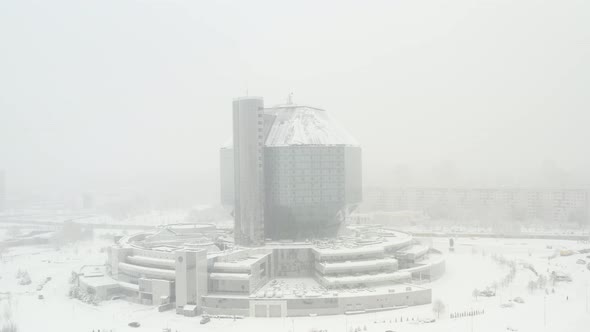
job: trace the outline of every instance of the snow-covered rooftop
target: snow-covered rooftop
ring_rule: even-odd
[[[113,279],[113,278],[107,276],[85,277],[85,276],[81,278],[81,281],[85,284],[89,286],[97,288],[102,287],[114,287],[118,286],[118,281]]]
[[[405,271],[398,271],[391,273],[365,274],[357,276],[348,275],[342,276],[335,276],[329,275],[319,276],[319,278],[324,280],[327,283],[336,285],[337,284],[364,283],[369,283],[389,281],[398,281],[402,280],[411,279],[411,274]]]
[[[250,279],[250,275],[246,273],[230,273],[214,272],[209,274],[210,278],[210,279],[217,280],[237,280],[246,281]]]
[[[320,262],[319,264],[324,267],[325,270],[330,271],[339,271],[347,270],[364,268],[365,270],[392,266],[397,267],[398,260],[391,258],[384,258],[382,259],[376,259],[357,261],[333,262]]]
[[[326,111],[320,109],[307,106],[293,105],[287,105],[266,109],[264,113],[276,116],[266,140],[266,146],[314,145],[344,145],[359,146],[358,142],[342,127],[333,120]]]
[[[252,265],[265,258],[270,254],[265,253],[263,254],[255,254],[244,258],[227,261],[218,261],[213,264],[214,268],[222,270],[245,270],[249,271]]]
[[[351,135],[330,116],[325,110],[308,106],[292,104],[288,104],[265,109],[265,114],[274,116],[275,118],[270,126],[270,130],[266,139],[265,146],[270,147],[300,145],[336,145],[359,146],[355,138]],[[221,148],[231,148],[233,144],[231,137]]]

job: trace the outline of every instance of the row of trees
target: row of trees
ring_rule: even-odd
[[[545,289],[548,283],[548,279],[545,275],[539,274],[536,280],[532,280],[527,284],[527,288],[531,293],[538,289]],[[554,283],[554,278],[551,278],[551,282]]]
[[[516,276],[517,269],[517,265],[515,261],[506,259],[504,256],[498,255],[492,255],[492,259],[499,264],[505,266],[509,267],[509,272],[505,275],[503,279],[498,282],[492,283],[492,287],[495,291],[499,286],[505,288],[509,286],[514,280]]]

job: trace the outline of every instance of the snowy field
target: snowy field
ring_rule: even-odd
[[[311,331],[315,330],[338,331],[508,331],[587,331],[590,324],[590,311],[588,305],[590,274],[585,265],[577,264],[578,259],[590,260],[581,254],[553,257],[558,249],[580,249],[590,247],[588,243],[558,240],[485,239],[457,239],[455,252],[448,253],[448,240],[443,238],[423,239],[447,254],[447,271],[442,278],[432,283],[434,300],[441,299],[446,309],[434,323],[417,323],[420,319],[436,317],[429,305],[371,314],[289,318],[214,319],[206,325],[199,325],[200,318],[189,318],[177,315],[173,312],[158,313],[154,307],[133,304],[120,300],[102,303],[96,306],[69,299],[67,293],[69,287],[68,280],[72,271],[78,271],[83,265],[104,264],[107,256],[100,249],[110,244],[105,240],[93,240],[58,249],[44,246],[15,248],[4,253],[0,267],[0,307],[2,314],[0,320],[4,322],[8,306],[20,331],[147,331],[160,331],[168,326],[173,331]],[[528,290],[529,281],[537,280],[537,276],[520,262],[528,263],[540,274],[548,275],[548,271],[555,269],[571,275],[573,282],[547,283],[547,293],[542,289]],[[515,276],[510,284],[503,287],[500,282],[511,272],[508,265],[499,263],[492,256],[503,256],[508,261],[518,262]],[[473,297],[473,289],[481,290],[498,283],[496,297]],[[28,271],[32,281],[30,285],[18,285],[17,274],[19,269]],[[483,314],[459,318],[450,318],[451,313],[463,312],[477,310]],[[521,297],[525,303],[512,303],[512,307],[500,307],[516,297]],[[52,279],[38,292],[37,286],[48,277]],[[142,325],[137,329],[126,325],[135,320]],[[45,299],[37,299],[40,293]]]

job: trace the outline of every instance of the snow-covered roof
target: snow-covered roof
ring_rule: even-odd
[[[175,270],[168,270],[164,269],[147,267],[136,265],[120,262],[118,265],[119,269],[130,272],[133,272],[137,274],[144,274],[150,276],[156,276],[161,277],[166,279],[175,280]]]
[[[364,269],[364,271],[371,269],[375,269],[392,266],[397,268],[398,261],[393,258],[384,258],[382,259],[375,259],[359,261],[332,262],[319,262],[320,266],[323,266],[324,270],[328,272],[343,271],[357,269]]]
[[[239,259],[227,261],[223,260],[217,261],[213,264],[213,269],[217,272],[231,271],[238,272],[245,272],[250,273],[252,265],[266,258],[270,253],[263,253],[261,254],[253,254],[247,257]]]
[[[266,146],[314,145],[344,145],[359,146],[358,142],[342,127],[333,120],[326,111],[320,109],[307,106],[293,105],[287,105],[266,109],[264,113],[276,116],[266,140]]]
[[[110,277],[104,276],[89,277],[83,276],[80,280],[84,285],[89,286],[94,288],[105,287],[114,287],[118,286],[118,281]]]
[[[411,274],[405,271],[399,271],[391,273],[365,274],[358,276],[353,276],[349,275],[343,276],[331,276],[329,275],[319,276],[325,283],[334,285],[338,284],[361,283],[369,283],[389,281],[398,281],[407,279],[411,278]]]
[[[175,266],[175,260],[173,259],[166,259],[137,255],[127,256],[127,260],[132,263],[140,265],[143,264],[155,265],[157,266],[159,265],[174,268]]]
[[[336,145],[359,146],[355,138],[351,135],[330,116],[325,110],[308,106],[290,104],[264,109],[265,114],[275,116],[266,139],[265,146],[270,147],[300,145]],[[232,148],[233,144],[232,138],[229,138],[221,148]]]
[[[183,309],[186,310],[190,311],[194,311],[197,310],[197,306],[196,305],[186,304],[188,305],[184,305]]]
[[[401,256],[399,257],[406,256],[412,256],[414,257],[423,255],[427,253],[429,248],[427,246],[419,245],[411,245],[396,252],[396,256]]]
[[[245,273],[232,273],[212,272],[214,273],[210,273],[210,279],[217,280],[249,280],[250,276],[249,274]]]
[[[313,248],[316,252],[322,259],[327,258],[345,256],[361,255],[365,255],[380,254],[384,252],[383,246],[372,245],[374,246],[361,246],[349,248],[345,247],[323,248]]]

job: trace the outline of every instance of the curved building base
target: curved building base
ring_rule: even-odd
[[[175,309],[177,313],[189,316],[200,314],[231,315],[262,317],[278,317],[359,313],[394,309],[431,303],[431,290],[424,284],[443,275],[445,268],[445,260],[441,253],[418,243],[408,234],[375,226],[360,226],[348,227],[348,236],[303,242],[277,242],[254,248],[239,247],[227,242],[228,234],[210,225],[180,225],[164,226],[151,232],[140,233],[120,239],[117,244],[110,248],[108,271],[104,276],[89,275],[81,277],[80,283],[83,288],[105,300],[118,296],[123,296],[134,302],[159,306],[160,310]]]

